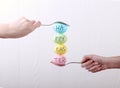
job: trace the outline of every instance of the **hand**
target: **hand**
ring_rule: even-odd
[[[8,38],[18,38],[23,37],[27,35],[33,31],[37,28],[40,27],[41,24],[40,21],[29,20],[23,17],[23,18],[20,19],[12,23],[8,24],[8,28],[6,30],[5,32],[4,30],[5,34],[4,32],[5,36],[3,37]]]
[[[81,64],[82,67],[87,69],[89,71],[94,73],[99,71],[107,69],[106,57],[104,57],[96,55],[87,55],[85,56],[84,56],[82,61]]]

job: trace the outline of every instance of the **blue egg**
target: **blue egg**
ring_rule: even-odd
[[[58,22],[53,25],[53,29],[58,33],[62,34],[66,32],[67,30],[68,25],[67,25],[63,23]]]

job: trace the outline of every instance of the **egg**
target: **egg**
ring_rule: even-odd
[[[58,22],[54,24],[53,27],[54,31],[61,34],[65,33],[67,30],[68,25]]]
[[[67,51],[67,47],[66,46],[62,44],[62,45],[57,44],[54,48],[54,52],[59,55],[62,55],[66,53]]]
[[[53,39],[54,42],[58,44],[63,44],[67,41],[67,37],[63,34],[56,34]]]
[[[58,55],[54,57],[53,58],[51,62],[52,63],[55,65],[60,66],[65,66],[66,62],[66,58],[64,56]]]

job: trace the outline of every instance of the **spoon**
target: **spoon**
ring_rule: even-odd
[[[65,63],[67,64],[62,63],[50,62],[53,64],[57,66],[65,66],[71,64],[80,64],[82,62],[71,62]]]
[[[64,65],[75,64],[80,64],[82,62],[69,62]]]
[[[69,25],[68,24],[61,21],[57,21],[55,22],[54,22],[50,24],[41,24],[41,26],[50,26],[57,23],[63,24],[67,26],[71,26]]]

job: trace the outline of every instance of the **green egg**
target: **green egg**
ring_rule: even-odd
[[[54,42],[58,44],[63,44],[67,41],[67,37],[63,34],[56,34],[53,39]]]

